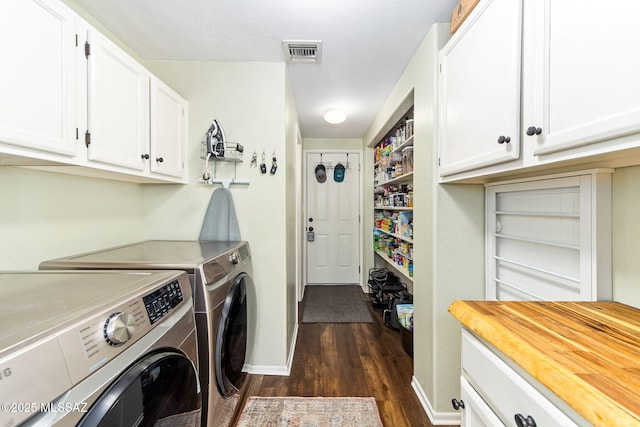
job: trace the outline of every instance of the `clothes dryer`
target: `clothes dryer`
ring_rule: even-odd
[[[193,288],[200,366],[200,379],[203,389],[203,410],[202,425],[208,427],[226,427],[232,424],[238,413],[241,400],[247,383],[245,365],[253,340],[255,304],[248,296],[255,295],[250,250],[248,242],[151,240],[44,262],[40,265],[40,269],[177,269],[186,271]]]
[[[0,425],[49,426],[199,426],[201,421],[201,392],[197,371],[197,346],[191,290],[186,273],[179,271],[153,272],[60,272],[0,273],[0,370],[2,377],[0,384]]]

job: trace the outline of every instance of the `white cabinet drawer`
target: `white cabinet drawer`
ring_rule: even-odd
[[[461,419],[461,427],[503,427],[505,426],[464,377],[461,377],[461,398],[464,403]]]
[[[536,425],[547,427],[557,426],[562,427],[579,426],[574,421],[516,372],[479,340],[467,331],[463,329],[462,342],[462,362],[463,374],[472,386],[502,421],[505,425],[515,425],[515,416],[519,414],[526,418],[530,416],[535,420]]]

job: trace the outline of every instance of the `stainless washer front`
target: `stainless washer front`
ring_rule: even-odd
[[[4,375],[0,384],[0,401],[11,405],[8,411],[0,411],[0,425],[51,426],[94,426],[123,425],[150,426],[160,422],[180,419],[187,426],[198,426],[201,419],[201,392],[197,375],[197,349],[191,291],[185,272],[176,271],[156,272],[62,272],[0,273],[0,322],[4,330],[0,340],[0,371]]]
[[[200,379],[203,389],[203,427],[225,427],[231,425],[239,409],[239,405],[246,383],[243,368],[247,354],[251,354],[254,326],[251,322],[256,308],[251,298],[255,293],[252,275],[251,253],[248,242],[152,240],[43,262],[40,269],[177,269],[186,271],[193,288],[200,366]]]

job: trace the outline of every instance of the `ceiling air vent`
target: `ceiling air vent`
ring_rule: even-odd
[[[316,64],[321,62],[322,46],[322,41],[284,41],[285,56],[286,62],[293,63],[303,63]]]

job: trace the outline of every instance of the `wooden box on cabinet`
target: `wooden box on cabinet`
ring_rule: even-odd
[[[456,5],[451,15],[451,20],[450,33],[454,34],[478,3],[481,0],[460,0]]]

